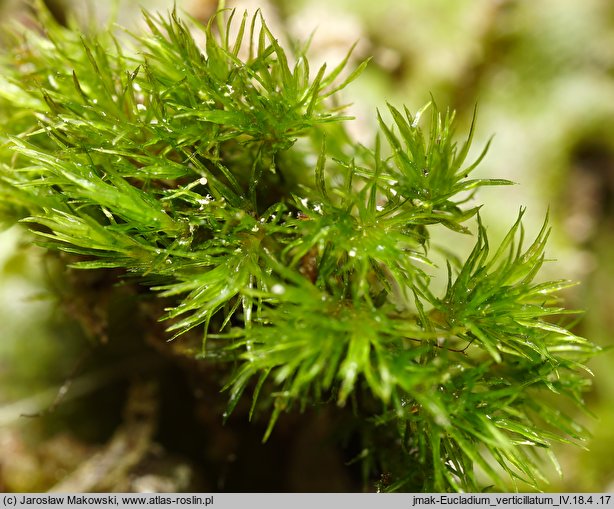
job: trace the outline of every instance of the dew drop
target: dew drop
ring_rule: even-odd
[[[275,295],[280,295],[284,293],[285,293],[285,288],[283,285],[279,284],[274,284],[271,289],[272,293],[277,294]]]
[[[207,195],[206,197],[198,199],[197,202],[203,207],[211,202],[212,198],[210,195]]]

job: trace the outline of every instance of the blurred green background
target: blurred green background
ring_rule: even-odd
[[[377,0],[250,0],[225,3],[229,7],[253,10],[261,8],[274,33],[286,32],[289,38],[305,40],[314,31],[312,68],[325,61],[333,66],[356,41],[355,61],[373,57],[364,75],[345,92],[355,118],[351,130],[360,139],[370,144],[376,128],[376,108],[385,108],[385,101],[415,111],[431,100],[457,111],[460,136],[468,126],[476,104],[479,110],[475,148],[476,156],[491,136],[495,135],[488,155],[476,171],[480,176],[511,179],[517,186],[481,190],[478,199],[485,204],[481,212],[490,234],[496,238],[512,224],[521,206],[527,206],[525,226],[529,237],[538,230],[548,210],[553,228],[548,254],[553,261],[544,267],[544,278],[577,280],[582,283],[566,292],[566,306],[586,311],[575,331],[605,347],[613,344],[610,331],[614,330],[614,41],[614,3],[610,0]],[[27,445],[18,441],[13,431],[20,426],[37,426],[21,418],[15,400],[39,409],[53,402],[53,385],[63,383],[85,339],[59,318],[52,288],[55,283],[43,255],[14,227],[0,235],[0,450],[26,455]],[[576,416],[594,435],[584,449],[569,446],[558,449],[563,478],[546,468],[550,483],[542,488],[547,491],[586,492],[614,491],[614,352],[607,351],[589,363],[594,375],[593,389],[586,397],[590,414]],[[83,19],[92,13],[104,20],[114,10],[90,2],[54,0],[59,17],[76,13]],[[213,11],[217,2],[202,0],[177,0],[177,6],[205,21]],[[140,25],[138,2],[121,1],[116,8],[120,24],[134,28]],[[0,19],[23,19],[25,8],[19,1],[0,1]],[[24,473],[9,471],[0,458],[0,489]],[[27,473],[36,471],[39,459],[29,456],[22,469]],[[147,2],[147,9],[168,10],[172,1]],[[26,399],[37,393],[39,400]]]

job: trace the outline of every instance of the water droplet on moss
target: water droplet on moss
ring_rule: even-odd
[[[283,294],[286,291],[284,286],[280,284],[276,284],[272,286],[271,290],[273,294],[279,295]]]

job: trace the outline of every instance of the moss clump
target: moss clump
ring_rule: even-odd
[[[549,230],[546,222],[534,241],[524,244],[521,215],[497,248],[491,249],[472,194],[481,186],[510,184],[500,179],[473,179],[470,174],[481,159],[466,163],[474,132],[473,124],[463,144],[455,142],[454,115],[431,105],[415,114],[389,106],[390,122],[379,119],[380,131],[371,148],[355,143],[344,129],[345,117],[335,98],[363,70],[345,71],[348,58],[333,69],[310,70],[306,47],[288,54],[260,17],[220,11],[208,26],[182,22],[174,11],[167,17],[143,14],[149,30],[127,42],[110,34],[85,35],[42,16],[44,31],[18,34],[0,72],[0,109],[3,119],[1,203],[3,218],[21,219],[40,237],[42,246],[71,253],[73,268],[115,271],[112,277],[133,282],[162,298],[166,310],[160,317],[185,356],[216,366],[217,385],[228,393],[227,418],[247,391],[252,399],[250,418],[269,417],[266,440],[284,412],[336,404],[352,416],[343,424],[358,445],[365,489],[422,491],[479,490],[478,469],[500,488],[507,488],[505,477],[537,487],[542,480],[535,452],[550,452],[551,443],[581,440],[585,432],[558,411],[556,401],[543,394],[567,396],[580,405],[587,382],[582,365],[597,349],[552,318],[566,313],[555,296],[569,281],[536,282]],[[454,235],[476,235],[475,246],[465,261],[452,249],[438,249],[430,234],[438,224]],[[441,293],[433,288],[436,252],[447,263],[448,285]]]

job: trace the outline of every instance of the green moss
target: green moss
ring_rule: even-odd
[[[486,151],[474,162],[466,162],[474,131],[473,124],[463,144],[455,141],[454,114],[430,105],[430,118],[389,106],[391,123],[380,118],[380,133],[370,148],[354,142],[344,129],[346,119],[334,97],[365,68],[345,71],[347,59],[333,70],[309,68],[306,48],[289,55],[260,17],[221,11],[209,26],[183,22],[174,11],[167,17],[144,14],[149,32],[119,41],[109,32],[86,36],[44,17],[44,36],[30,30],[16,36],[13,50],[3,65],[1,92],[5,143],[1,147],[3,216],[27,223],[48,249],[67,251],[78,269],[117,269],[165,300],[168,335],[180,343],[198,332],[203,341],[191,356],[222,367],[218,385],[229,393],[228,416],[247,392],[252,394],[251,417],[270,416],[266,440],[285,411],[330,404],[350,407],[362,453],[364,484],[369,488],[417,491],[480,490],[479,470],[499,487],[505,487],[505,475],[537,488],[542,481],[535,451],[549,451],[552,443],[583,441],[586,432],[559,412],[545,392],[568,396],[580,406],[587,381],[582,365],[598,348],[567,330],[556,294],[568,281],[536,282],[549,230],[546,223],[528,247],[523,241],[522,214],[499,246],[491,250],[473,195],[480,186],[511,184],[506,180],[469,178]],[[452,235],[476,235],[475,247],[465,261],[450,246],[444,251],[449,283],[442,293],[434,289],[435,266],[430,231],[439,224]],[[192,34],[205,39],[202,48]]]

